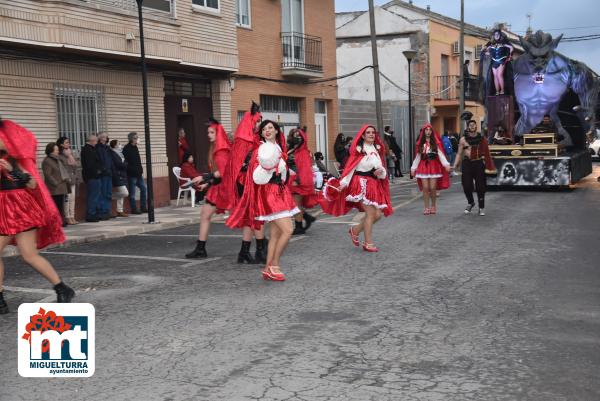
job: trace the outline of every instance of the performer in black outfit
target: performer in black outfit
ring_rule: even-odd
[[[477,192],[478,197],[479,215],[485,217],[485,210],[486,174],[496,174],[496,169],[489,151],[488,141],[477,130],[477,124],[475,120],[470,120],[464,136],[460,139],[458,153],[453,168],[457,169],[459,164],[462,162],[462,175],[461,179],[464,191],[468,204],[465,210],[465,214],[469,214],[474,206],[473,191]]]

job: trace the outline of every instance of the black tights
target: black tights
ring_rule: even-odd
[[[485,166],[482,160],[477,160],[471,161],[470,159],[464,158],[462,164],[462,177],[461,179],[464,192],[469,204],[474,204],[473,192],[476,191],[478,199],[478,207],[482,210],[485,206],[486,178],[485,173]]]
[[[65,199],[66,195],[52,195],[52,197],[60,214],[61,218],[64,224],[65,218],[64,207],[65,203]]]

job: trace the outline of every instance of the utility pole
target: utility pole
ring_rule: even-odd
[[[464,74],[464,11],[464,0],[461,0],[461,11],[460,34],[459,44],[460,58],[460,86],[459,84],[460,98],[459,115],[463,116],[462,115],[465,110],[465,95],[464,91],[465,87],[465,79],[469,79]],[[461,126],[460,132],[464,131],[462,126]]]
[[[378,51],[376,37],[376,33],[375,18],[373,0],[369,0],[370,31],[371,44],[372,50],[372,58],[374,78],[375,89],[376,107],[377,129],[380,135],[383,135],[383,122],[381,98],[380,81],[378,58]]]
[[[147,186],[147,199],[148,203],[147,207],[148,211],[148,223],[155,223],[154,206],[153,179],[152,169],[151,152],[150,126],[149,121],[148,88],[147,69],[145,55],[145,48],[143,26],[143,17],[142,10],[143,0],[137,0],[139,21],[140,39],[141,61],[142,74],[143,92],[144,129],[145,135],[146,166]],[[142,209],[147,205],[139,205]]]

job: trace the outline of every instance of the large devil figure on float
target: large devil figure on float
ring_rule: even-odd
[[[528,133],[542,121],[545,115],[549,115],[556,127],[560,145],[567,147],[575,146],[583,147],[584,135],[593,129],[595,121],[595,108],[598,96],[598,83],[594,73],[584,64],[568,58],[554,51],[563,35],[553,39],[551,35],[540,31],[526,38],[520,37],[521,44],[526,53],[515,60],[512,64],[514,76],[514,91],[520,113],[520,117],[515,128],[516,139],[521,136]],[[564,129],[559,118],[559,106],[563,97],[571,89],[579,99],[579,105],[574,104],[571,109],[576,112],[583,130],[575,142],[571,134]],[[571,110],[560,110],[561,112],[571,113]]]

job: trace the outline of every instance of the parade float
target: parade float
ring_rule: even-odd
[[[519,37],[524,53],[513,59],[513,47],[502,30],[496,30],[481,53],[480,74],[480,101],[484,104],[487,114],[488,139],[490,143],[490,151],[499,174],[487,178],[488,187],[567,187],[592,173],[592,160],[586,145],[595,134],[600,79],[590,68],[555,51],[562,37],[553,38],[550,34],[539,31],[524,38]]]

